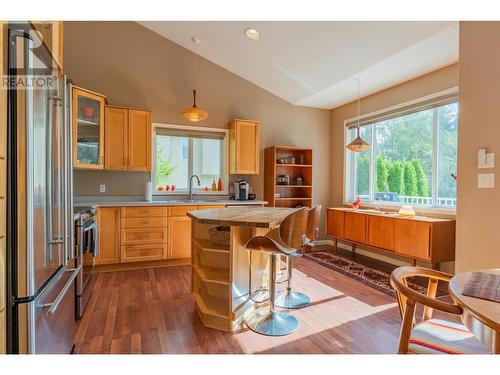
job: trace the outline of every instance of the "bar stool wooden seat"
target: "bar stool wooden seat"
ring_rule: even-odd
[[[270,267],[270,306],[268,311],[263,314],[262,311],[257,311],[248,317],[246,321],[248,327],[255,332],[266,335],[273,336],[278,336],[290,334],[298,328],[299,324],[298,320],[292,315],[286,312],[275,310],[276,302],[276,265],[279,260],[280,255],[294,256],[298,255],[298,251],[302,246],[304,239],[307,226],[307,220],[308,212],[307,208],[303,208],[285,217],[279,227],[272,230],[264,236],[257,236],[249,240],[246,245],[246,248],[251,251],[261,251],[269,253],[271,258]]]
[[[462,315],[463,309],[457,305],[435,299],[439,279],[448,282],[453,276],[439,271],[418,267],[405,266],[395,269],[391,274],[390,280],[392,287],[396,290],[398,303],[402,319],[402,323],[398,350],[398,354],[486,354],[490,351],[462,324],[432,318],[433,309],[451,314]],[[429,278],[426,296],[412,289],[407,286],[407,278],[418,276]],[[415,323],[415,310],[417,302],[424,306],[422,321]]]
[[[278,297],[276,301],[276,306],[291,309],[299,309],[308,306],[311,302],[310,297],[304,294],[293,290],[292,287],[293,265],[293,258],[296,256],[303,256],[303,251],[305,246],[314,247],[319,233],[319,225],[321,210],[321,205],[318,205],[308,210],[308,214],[306,231],[306,235],[300,248],[299,251],[291,256],[286,255],[287,271],[287,286],[285,292]]]

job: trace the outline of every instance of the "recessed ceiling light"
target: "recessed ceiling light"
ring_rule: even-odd
[[[245,31],[245,35],[250,39],[254,41],[258,41],[260,38],[260,32],[257,30],[253,28],[247,28]]]

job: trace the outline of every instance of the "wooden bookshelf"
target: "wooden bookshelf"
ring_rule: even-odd
[[[264,197],[268,202],[268,206],[277,207],[297,207],[301,206],[312,207],[313,177],[313,161],[312,149],[308,148],[292,146],[272,146],[265,149],[265,168]],[[290,185],[277,184],[277,178],[282,175],[286,175],[290,176]],[[295,157],[295,163],[292,164],[280,163],[278,159]],[[302,177],[302,185],[296,185],[295,181],[297,177]],[[300,159],[303,154],[303,160]]]

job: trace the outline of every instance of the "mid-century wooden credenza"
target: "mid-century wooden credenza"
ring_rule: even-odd
[[[335,238],[335,247],[338,240],[349,243],[354,247],[359,244],[371,250],[390,253],[410,259],[413,265],[417,260],[430,263],[436,269],[439,263],[455,260],[455,220],[419,216],[411,217],[404,217],[393,214],[379,213],[367,210],[355,210],[348,208],[327,208],[327,233]]]

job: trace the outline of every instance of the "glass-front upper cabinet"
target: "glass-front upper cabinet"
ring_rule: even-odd
[[[104,169],[104,114],[105,96],[74,86],[73,89],[73,164],[74,168],[87,169]]]

